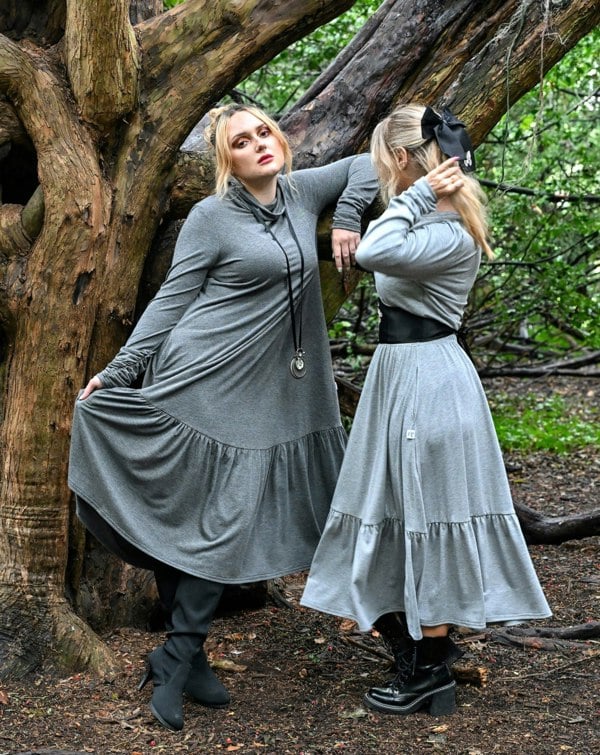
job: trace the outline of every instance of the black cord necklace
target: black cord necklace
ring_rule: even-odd
[[[296,317],[296,306],[294,300],[292,273],[289,257],[285,249],[255,205],[234,184],[231,188],[231,198],[240,206],[250,211],[254,217],[265,229],[281,250],[284,256],[286,264],[289,307],[292,330],[294,353],[289,366],[290,372],[294,378],[303,378],[306,373],[306,367],[305,352],[302,347],[302,316],[304,285],[305,259],[299,240],[285,206],[282,213],[285,217],[292,237],[297,247],[300,257],[300,290],[298,304],[298,328]]]
[[[292,376],[299,379],[304,377],[306,373],[305,353],[302,347],[302,315],[304,284],[304,277],[305,259],[297,235],[286,210],[284,210],[287,223],[300,255],[300,288],[298,310],[298,328],[296,328],[296,319],[291,267],[289,257],[285,249],[266,222],[255,213],[255,217],[261,221],[267,231],[282,251],[286,261],[289,305],[294,349],[295,351],[289,366]]]

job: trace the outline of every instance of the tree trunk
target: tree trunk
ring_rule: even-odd
[[[0,206],[0,339],[3,423],[0,429],[0,678],[25,673],[50,653],[69,670],[89,665],[111,671],[110,655],[65,599],[65,576],[69,554],[68,588],[73,605],[93,619],[92,592],[81,590],[81,574],[93,574],[93,552],[86,557],[84,533],[72,515],[66,481],[71,413],[77,390],[112,357],[131,329],[140,278],[157,229],[166,215],[171,187],[181,185],[182,167],[196,163],[197,157],[177,160],[179,147],[203,114],[236,83],[294,41],[351,6],[351,0],[294,0],[282,4],[266,0],[192,0],[130,28],[128,0],[35,3],[10,1],[0,15],[0,138],[21,146],[33,169],[24,196]],[[515,1],[486,4],[474,0],[385,2],[380,13],[382,46],[375,54],[365,39],[363,59],[356,59],[325,89],[286,120],[302,164],[312,164],[351,153],[362,146],[376,119],[397,98],[430,89],[436,100],[449,95],[454,80],[470,59],[480,61],[482,79],[468,79],[470,95],[481,100],[489,91],[488,81],[503,79],[504,59],[483,56],[485,50],[519,49],[533,57],[539,47],[537,4],[522,30],[496,35],[498,24],[507,22],[524,7]],[[558,60],[598,18],[598,4],[575,0],[551,5],[561,42],[546,45],[548,60]],[[107,597],[122,589],[131,575],[124,567],[120,573],[111,570],[101,591]],[[328,306],[334,309],[353,283],[334,277],[325,285],[334,298]],[[490,128],[503,110],[504,97],[497,106],[482,108],[483,129]],[[532,86],[515,61],[510,91]],[[466,48],[458,31],[461,23],[473,33]],[[430,49],[443,64],[444,77],[432,68]],[[118,605],[119,618],[136,614]]]

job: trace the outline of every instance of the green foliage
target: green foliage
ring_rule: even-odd
[[[381,0],[357,0],[350,9],[327,24],[317,29],[309,35],[293,44],[241,83],[235,90],[276,116],[284,112],[295,100],[299,98],[360,29],[381,4]]]
[[[489,190],[489,200],[492,236],[497,262],[483,267],[470,312],[472,328],[495,329],[501,340],[523,343],[527,348],[502,354],[499,359],[511,362],[543,358],[547,354],[587,347],[600,349],[600,267],[598,258],[600,181],[599,166],[600,121],[598,117],[600,29],[595,29],[585,38],[547,74],[543,82],[514,105],[477,151],[479,177],[498,184],[498,188]],[[533,190],[533,195],[507,190],[507,186]],[[483,327],[490,320],[492,327]]]
[[[511,396],[506,393],[501,393],[488,397],[499,442],[504,451],[516,451],[527,452],[541,450],[564,454],[586,447],[600,448],[600,424],[597,416],[593,416],[585,403],[577,406],[556,393],[544,398],[532,392],[522,397]]]
[[[600,260],[597,253],[600,236],[600,175],[598,170],[600,134],[598,74],[600,55],[600,29],[594,30],[548,73],[542,84],[519,100],[477,150],[478,175],[487,187],[491,232],[496,259],[492,265],[484,262],[465,317],[471,348],[482,371],[552,363],[600,349]],[[355,343],[362,327],[366,338],[374,319],[365,318],[364,291],[359,291],[341,312],[350,344]]]

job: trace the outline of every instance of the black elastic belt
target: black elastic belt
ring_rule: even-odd
[[[381,316],[379,327],[379,343],[405,343],[429,341],[456,334],[456,331],[447,325],[431,318],[418,316],[398,307],[391,307],[384,304],[379,300],[379,307]]]

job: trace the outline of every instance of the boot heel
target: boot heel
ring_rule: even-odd
[[[148,682],[152,677],[152,671],[150,665],[148,664],[144,673],[138,685],[138,691],[141,691]]]
[[[456,684],[454,681],[451,685],[437,692],[431,696],[429,704],[429,713],[434,716],[448,715],[456,711]]]

